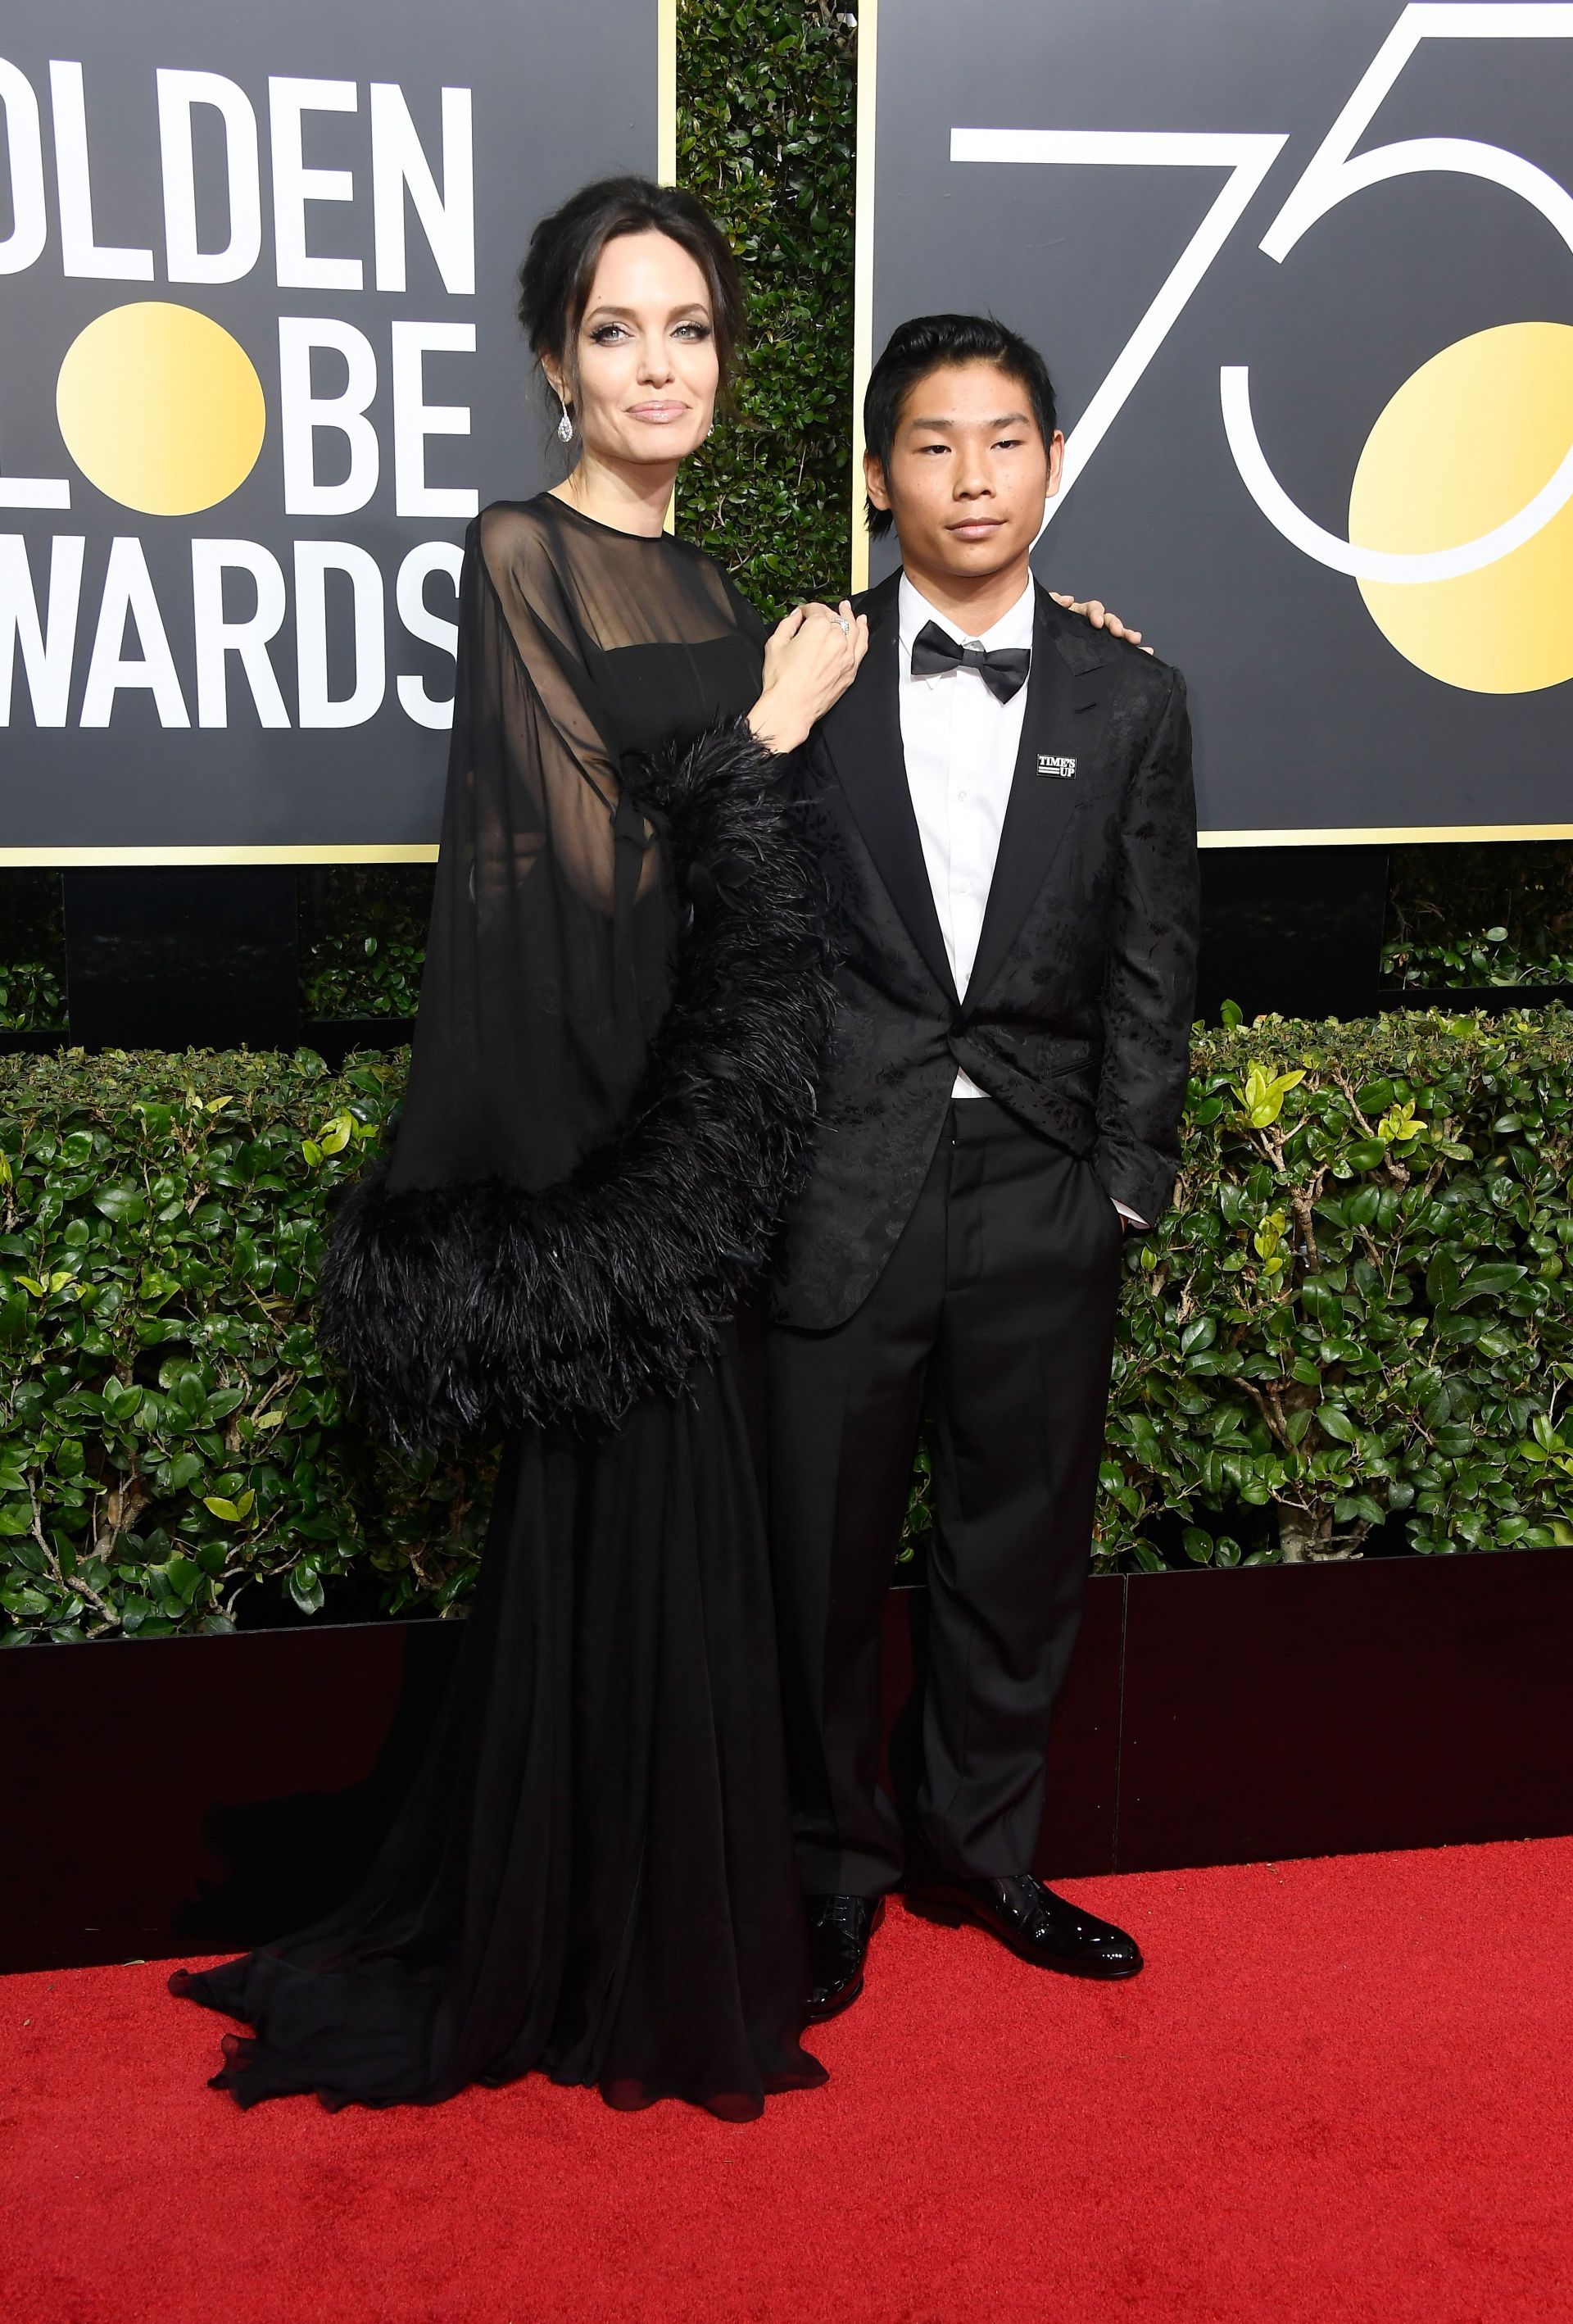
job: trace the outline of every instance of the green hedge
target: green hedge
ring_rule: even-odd
[[[678,12],[678,178],[710,206],[742,262],[749,299],[749,340],[734,411],[722,416],[710,443],[684,473],[678,498],[678,527],[722,561],[760,613],[772,620],[805,594],[841,597],[850,573],[850,479],[856,28],[852,15],[821,0],[685,0]]]
[[[1410,989],[1573,983],[1573,844],[1564,842],[1495,842],[1459,845],[1411,845],[1392,850],[1384,971],[1386,981]]]
[[[435,879],[434,868],[423,865],[310,867],[300,873],[301,1012],[308,1020],[341,1020],[354,1017],[412,1018],[417,1010]]]
[[[59,873],[0,867],[0,1032],[66,1032],[67,1025],[61,886]]]
[[[344,1416],[309,1329],[309,1296],[321,1254],[325,1196],[372,1148],[403,1078],[406,1057],[360,1057],[332,1077],[316,1055],[93,1056],[74,1049],[45,1059],[0,1058],[0,1597],[10,1639],[229,1629],[247,1592],[259,1618],[446,1609],[471,1586],[490,1465],[395,1459]]]
[[[1103,1552],[1150,1566],[1161,1562],[1153,1538],[1165,1512],[1185,1557],[1213,1563],[1349,1555],[1379,1526],[1395,1545],[1426,1553],[1573,1543],[1573,1433],[1559,1426],[1573,1362],[1573,1309],[1567,1270],[1573,1237],[1573,1014],[1551,1008],[1504,1019],[1396,1015],[1367,1023],[1310,1025],[1265,1019],[1197,1040],[1178,1203],[1156,1232],[1131,1247],[1100,1526]]]
[[[1573,1015],[1556,1008],[1505,1021],[1401,1016],[1367,1025],[1258,1024],[1198,1037],[1180,1201],[1154,1234],[1131,1242],[1099,1521],[1102,1566],[1337,1557],[1381,1545],[1436,1553],[1573,1540],[1573,1429],[1560,1426],[1573,1360],[1569,1278]],[[491,1463],[396,1458],[345,1413],[309,1329],[327,1193],[373,1152],[401,1083],[405,1056],[360,1057],[332,1075],[315,1055],[83,1056],[0,1059],[0,1598],[8,1641],[208,1629],[308,1616],[451,1610],[472,1585]]]

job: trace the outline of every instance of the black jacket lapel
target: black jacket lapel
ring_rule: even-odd
[[[952,1004],[957,997],[935,907],[908,786],[901,737],[898,685],[899,636],[897,573],[870,593],[860,606],[869,622],[869,647],[858,678],[822,722],[820,732],[874,865],[925,964]]]
[[[1040,586],[1036,586],[1033,655],[1017,761],[967,998],[974,1006],[986,998],[1076,816],[1118,673],[1114,650],[1082,618],[1066,616]]]

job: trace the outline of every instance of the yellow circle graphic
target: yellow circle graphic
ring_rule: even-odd
[[[1360,547],[1401,553],[1433,552],[1477,538],[1510,519],[1549,481],[1573,443],[1573,327],[1535,321],[1500,327],[1467,337],[1440,351],[1401,385],[1374,426],[1356,471],[1349,507],[1349,539]],[[1455,579],[1409,586],[1360,581],[1361,594],[1376,625],[1402,655],[1432,677],[1464,690],[1505,695],[1545,688],[1573,678],[1573,506],[1571,501],[1529,541],[1493,564]]]
[[[179,304],[149,300],[119,307],[98,317],[80,332],[65,355],[57,382],[57,411],[64,443],[81,471],[104,494],[133,510],[156,515],[189,515],[226,499],[247,477],[262,448],[266,407],[258,374],[240,343],[208,317]]]

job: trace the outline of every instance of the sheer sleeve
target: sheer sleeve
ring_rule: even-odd
[[[496,762],[505,779],[479,785],[477,799],[477,898],[483,920],[491,917],[546,846],[559,874],[606,917],[616,911],[616,820],[622,788],[621,773],[604,733],[560,573],[538,530],[521,511],[496,506],[479,521],[476,555],[483,575],[484,703],[495,723]],[[638,893],[648,893],[658,876],[658,856],[652,847],[643,865]]]
[[[563,1175],[625,1114],[667,994],[667,914],[660,892],[659,839],[626,794],[551,548],[525,511],[501,505],[471,528],[461,582],[459,669],[438,871],[413,1062],[391,1180],[397,1188],[498,1176],[541,1187]]]
[[[490,508],[471,528],[461,578],[457,685],[434,907],[408,1087],[391,1154],[346,1191],[336,1213],[319,1277],[317,1326],[365,1405],[407,1446],[456,1442],[531,1425],[616,1425],[643,1396],[678,1393],[764,1259],[806,1158],[816,1063],[832,1008],[818,872],[781,796],[776,762],[752,741],[742,711],[758,688],[759,647],[713,561],[681,542],[621,534],[540,503]]]

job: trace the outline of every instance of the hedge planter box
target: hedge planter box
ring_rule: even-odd
[[[1573,1639],[1573,1556],[1553,1550],[1094,1579],[1079,1649],[1054,1729],[1041,1871],[1055,1877],[1556,1834],[1573,1829],[1573,1720],[1567,1716],[1568,1647]],[[456,1623],[371,1624],[14,1651],[0,1656],[0,1749],[12,1774],[0,1811],[0,1969],[13,1970],[229,1950],[301,1922],[327,1903],[375,1845],[419,1757],[460,1637]],[[887,1665],[893,1757],[899,1778],[911,1724],[900,1715],[923,1646],[923,1593],[901,1591],[889,1598]]]
[[[1573,1013],[1555,1008],[1531,1019],[1399,1017],[1375,1025],[1260,1023],[1197,1036],[1176,1205],[1127,1250],[1098,1520],[1100,1563],[1116,1572],[1184,1561],[1208,1568],[1391,1543],[1433,1554],[1573,1545],[1573,1439],[1560,1426],[1573,1338]],[[485,1460],[400,1460],[380,1447],[370,1416],[348,1412],[314,1334],[314,1296],[332,1196],[380,1150],[401,1094],[403,1056],[362,1051],[337,1074],[307,1050],[287,1058],[246,1053],[0,1058],[0,1633],[56,1641],[221,1633],[271,1603],[346,1615],[447,1611],[471,1587],[490,1490]]]

